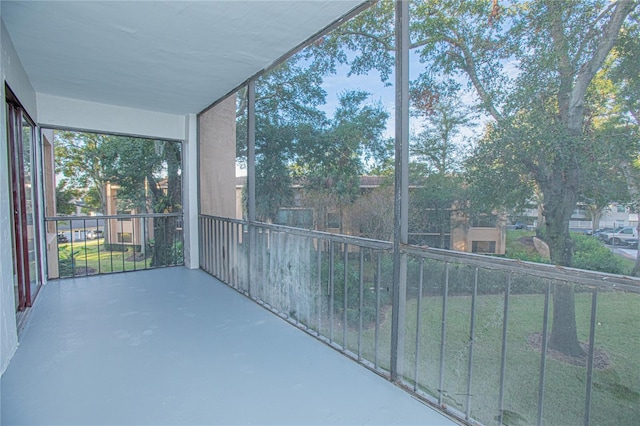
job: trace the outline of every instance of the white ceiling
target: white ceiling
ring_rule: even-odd
[[[322,0],[276,1],[272,0],[200,1],[1,1],[2,18],[25,69],[36,92],[75,99],[177,114],[197,113],[310,37],[359,5],[364,0]]]

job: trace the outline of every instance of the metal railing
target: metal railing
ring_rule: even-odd
[[[311,334],[383,376],[390,378],[392,349],[398,352],[398,385],[437,408],[469,424],[635,424],[640,415],[640,279],[457,252],[409,246],[400,248],[406,267],[406,293],[399,304],[399,328],[392,327],[392,287],[393,256],[392,243],[266,224],[249,225],[243,221],[200,215],[200,266],[201,268]],[[585,355],[571,358],[547,346],[553,320],[553,293],[570,287],[574,300],[577,333]],[[391,348],[391,341],[399,341],[398,348]],[[391,336],[395,328],[401,336]]]
[[[45,219],[48,238],[47,250],[49,279],[73,277],[140,270],[184,264],[182,221],[182,212],[171,214],[148,214],[93,216],[71,216],[49,217]]]

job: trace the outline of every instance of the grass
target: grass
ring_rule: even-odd
[[[599,294],[595,340],[597,349],[604,350],[610,359],[609,368],[594,371],[591,415],[591,424],[635,425],[640,417],[640,377],[638,373],[640,362],[640,295],[620,292],[608,292]],[[512,295],[509,300],[504,402],[505,424],[535,424],[537,420],[537,407],[541,353],[528,344],[528,336],[542,331],[544,295]],[[473,352],[471,396],[471,417],[485,424],[494,424],[499,414],[499,398],[504,302],[504,295],[482,295],[477,298]],[[416,377],[416,353],[419,353],[417,389],[438,398],[440,385],[440,353],[442,330],[442,297],[422,297],[421,302],[420,341],[416,351],[417,297],[407,301],[404,361],[404,379],[412,385]],[[444,360],[443,403],[464,412],[467,406],[467,376],[469,365],[471,296],[456,296],[448,298]],[[560,425],[583,424],[585,408],[587,369],[547,357],[545,381],[543,424]],[[591,293],[577,293],[576,298],[576,314],[579,338],[583,342],[588,341],[591,306]],[[380,327],[378,352],[380,365],[388,370],[391,336],[391,315],[388,311]],[[375,329],[369,328],[363,332],[363,357],[371,362],[374,358]],[[357,351],[357,332],[352,328],[348,335],[350,351]],[[336,341],[341,344],[341,333],[337,333]]]
[[[75,276],[81,276],[102,273],[107,273],[127,271],[131,271],[150,268],[152,258],[149,256],[145,259],[138,254],[135,261],[132,258],[133,251],[129,250],[125,252],[115,251],[109,251],[104,248],[103,239],[97,240],[90,240],[71,243],[58,244],[60,267],[60,277],[66,277],[73,276],[75,272]],[[71,260],[72,254],[75,261],[75,270],[71,269]]]
[[[479,294],[476,299],[471,388],[467,391],[470,351],[470,332],[472,298],[469,291],[469,271],[452,267],[449,271],[450,282],[445,331],[443,385],[440,384],[443,300],[441,295],[421,296],[420,301],[420,320],[418,328],[418,292],[410,285],[405,313],[404,360],[403,376],[405,383],[437,399],[441,394],[443,404],[465,413],[469,394],[471,417],[484,424],[495,424],[500,414],[501,355],[504,318],[504,295],[499,288],[504,288],[505,276],[496,271],[480,271],[479,284],[484,290],[493,289],[494,294]],[[635,425],[640,417],[640,308],[640,294],[599,290],[597,302],[595,340],[596,350],[605,354],[609,361],[605,368],[593,371],[590,424]],[[548,281],[532,275],[514,275],[508,309],[503,405],[503,423],[509,425],[537,424],[541,358],[541,351],[529,343],[531,337],[542,333],[545,297],[542,291]],[[587,367],[571,364],[547,353],[542,418],[544,425],[584,424],[587,386]],[[381,309],[377,356],[375,351],[376,329],[369,323],[361,336],[361,357],[372,363],[376,360],[381,369],[389,371],[391,340],[391,311],[388,305]],[[592,289],[576,286],[576,317],[579,340],[585,344],[590,340]],[[425,262],[425,287],[437,288],[442,266]],[[342,303],[335,303],[333,341],[343,346]],[[347,350],[358,353],[357,318],[348,322]],[[324,300],[322,334],[329,336],[327,306]],[[549,332],[553,320],[550,305]],[[419,330],[419,342],[416,346],[416,330]]]

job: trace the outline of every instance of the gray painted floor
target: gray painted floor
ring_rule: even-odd
[[[454,423],[385,380],[285,322],[201,271],[182,268],[166,269],[57,281],[46,286],[40,294],[16,354],[2,379],[1,399],[1,425],[108,424],[249,424],[328,424],[381,424],[450,425]]]

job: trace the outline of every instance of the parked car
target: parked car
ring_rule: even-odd
[[[631,241],[638,238],[637,232],[637,228],[633,227],[621,227],[610,233],[600,234],[605,236],[605,243],[612,245],[629,245]]]
[[[518,230],[526,230],[527,228],[527,224],[523,222],[516,222],[514,226],[515,229]]]
[[[60,243],[66,243],[70,240],[62,233],[58,233],[57,236],[57,242]]]
[[[593,234],[593,236],[599,238],[601,241],[606,242],[608,238],[608,234],[616,231],[622,229],[622,227],[614,228],[607,227],[603,228],[600,228],[596,230]]]
[[[89,230],[86,234],[86,238],[89,239],[98,239],[103,237],[103,231],[98,229],[96,230]]]

